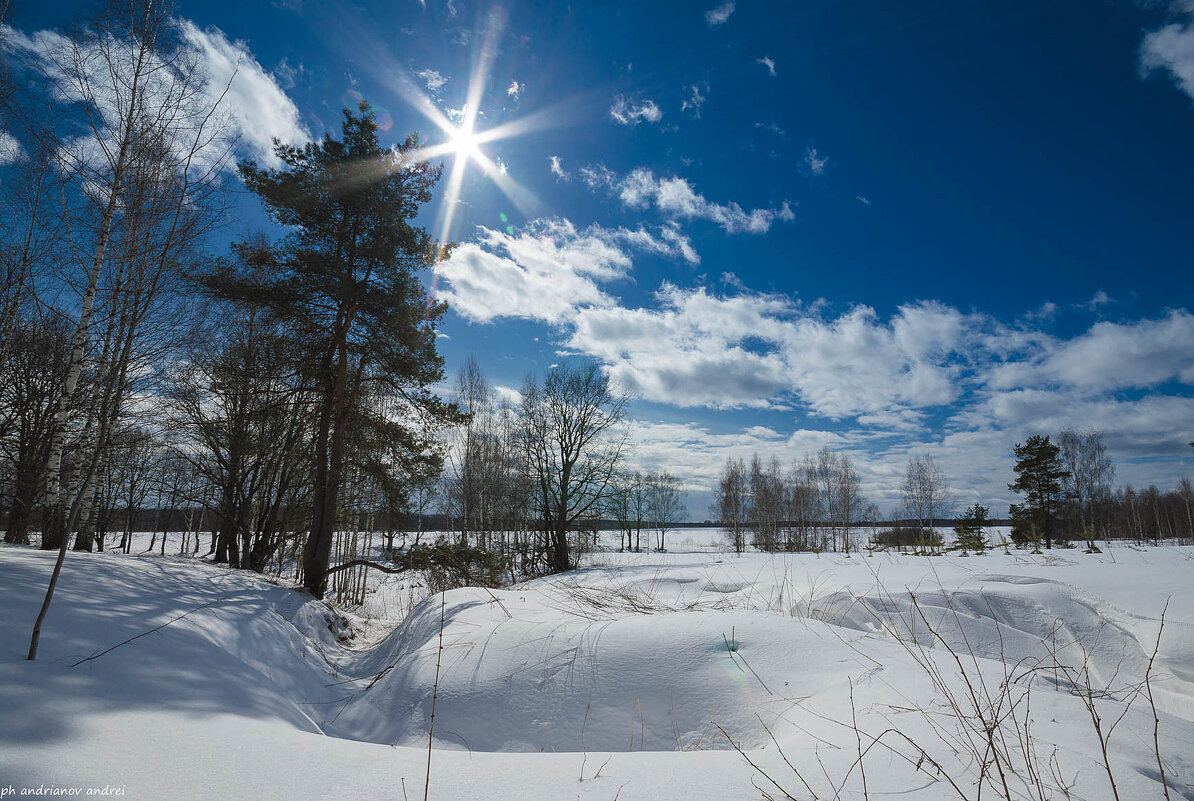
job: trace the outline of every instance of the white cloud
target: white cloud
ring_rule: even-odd
[[[864,305],[833,314],[821,301],[808,305],[787,296],[750,291],[735,275],[723,275],[724,294],[702,286],[685,288],[665,283],[643,307],[626,306],[612,289],[632,277],[633,254],[652,254],[698,263],[698,256],[675,222],[656,228],[577,228],[566,220],[537,221],[517,236],[484,229],[436,270],[444,285],[438,294],[469,320],[490,321],[505,317],[538,319],[555,327],[560,353],[597,359],[618,386],[648,401],[683,408],[768,410],[769,415],[792,414],[795,431],[743,424],[726,433],[705,426],[656,422],[638,425],[636,465],[668,468],[683,475],[687,486],[706,492],[726,455],[775,455],[785,462],[824,445],[848,451],[856,461],[872,498],[893,509],[898,499],[900,470],[910,453],[932,451],[960,490],[958,503],[994,503],[1003,514],[1012,445],[1033,433],[1053,433],[1070,425],[1103,430],[1113,458],[1121,462],[1121,481],[1166,483],[1194,428],[1194,400],[1186,391],[1162,392],[1172,382],[1194,387],[1194,315],[1181,309],[1158,319],[1118,323],[1100,322],[1070,339],[1054,337],[1025,319],[1011,326],[931,301],[904,304],[887,317]]]
[[[615,302],[600,285],[625,279],[632,265],[632,250],[683,259],[693,264],[700,261],[687,238],[667,226],[655,235],[643,228],[633,229],[592,226],[581,231],[566,219],[548,219],[531,222],[524,233],[513,235],[479,226],[477,240],[459,245],[448,260],[437,265],[434,272],[449,285],[436,293],[456,311],[472,321],[485,322],[504,317],[534,319],[556,324],[572,319],[582,308],[612,306]]]
[[[784,296],[745,292],[728,296],[713,295],[703,288],[685,289],[666,284],[657,294],[658,309],[611,307],[581,309],[565,347],[600,359],[621,384],[649,400],[681,406],[738,407],[786,407],[798,400],[816,413],[834,419],[857,417],[864,423],[890,428],[905,428],[920,422],[920,409],[947,405],[958,397],[952,356],[967,340],[968,319],[957,310],[931,303],[904,305],[890,322],[882,323],[873,310],[860,306],[831,321],[809,313]]]
[[[637,168],[613,186],[624,205],[633,209],[644,209],[653,205],[663,214],[673,219],[705,219],[719,225],[728,233],[766,233],[776,220],[791,221],[795,216],[788,202],[784,202],[779,209],[755,209],[747,213],[736,203],[720,204],[710,201],[693,189],[686,179],[675,177],[656,177],[653,172],[644,168]]]
[[[313,138],[302,122],[297,106],[279,85],[274,76],[263,69],[243,41],[231,42],[219,28],[200,29],[189,21],[182,21],[183,36],[201,54],[209,80],[207,88],[210,102],[214,102],[227,85],[228,92],[221,107],[230,115],[242,143],[248,147],[250,155],[271,166],[281,166],[273,151],[273,139],[300,146]]]
[[[1085,333],[1068,341],[1042,336],[1029,345],[1029,358],[1001,365],[993,370],[988,383],[994,390],[1055,385],[1095,392],[1132,388],[1148,388],[1173,380],[1194,386],[1194,316],[1185,310],[1178,310],[1161,319],[1124,323],[1098,322]]]
[[[636,229],[605,229],[595,225],[586,230],[611,241],[621,242],[641,252],[671,257],[678,257],[691,264],[699,264],[700,258],[693,247],[690,238],[680,232],[677,225],[671,224],[660,228],[658,234],[652,233],[641,226]]]
[[[516,102],[519,100],[522,93],[525,89],[525,85],[513,79],[506,91],[507,95],[513,98]]]
[[[734,274],[721,276],[727,292],[664,284],[644,307],[628,307],[610,289],[631,276],[633,253],[657,254],[696,263],[696,254],[675,223],[658,228],[577,228],[565,220],[536,221],[519,237],[486,230],[437,269],[446,287],[438,293],[467,318],[482,322],[509,316],[536,319],[555,325],[561,354],[589,356],[600,363],[618,386],[650,402],[690,408],[767,410],[771,416],[791,413],[795,431],[736,422],[734,430],[718,432],[703,424],[638,423],[636,465],[677,471],[690,488],[707,491],[726,456],[775,455],[785,462],[826,445],[848,451],[855,460],[872,497],[890,509],[898,502],[900,473],[909,454],[932,451],[959,490],[959,503],[984,502],[1006,509],[1012,445],[1033,433],[1053,433],[1069,425],[1103,430],[1113,458],[1121,462],[1120,479],[1138,484],[1171,482],[1174,460],[1185,455],[1194,425],[1194,399],[1186,392],[1162,393],[1158,388],[1171,381],[1194,387],[1194,315],[1181,309],[1157,320],[1096,324],[1079,336],[1061,340],[1022,320],[1012,327],[932,301],[905,304],[887,317],[864,305],[833,314],[822,301],[807,305],[787,296],[750,291]]]
[[[820,154],[816,148],[808,148],[805,154],[804,163],[809,170],[814,175],[819,176],[823,174],[829,161],[829,158]]]
[[[867,197],[862,195],[857,195],[856,200],[863,205],[868,206],[872,204],[871,200]]]
[[[592,190],[613,187],[617,180],[617,174],[602,164],[595,165],[590,165],[580,168],[580,174],[581,180]]]
[[[621,95],[617,95],[609,110],[610,118],[622,125],[635,125],[644,120],[650,123],[657,123],[662,119],[663,113],[656,103],[649,99],[639,104],[634,104]]]
[[[0,165],[6,165],[14,163],[24,158],[25,152],[19,141],[10,134],[0,129]]]
[[[312,137],[301,121],[297,107],[281,87],[278,79],[263,68],[242,41],[232,41],[216,27],[203,29],[186,19],[178,21],[183,44],[195,57],[202,84],[192,95],[196,119],[203,118],[198,109],[219,105],[219,118],[227,124],[226,136],[238,139],[244,153],[273,167],[279,164],[273,152],[273,137],[292,144],[303,144]],[[118,120],[121,101],[113,84],[123,90],[131,76],[119,72],[128,66],[115,61],[116,72],[111,72],[97,44],[83,38],[83,47],[76,50],[70,39],[56,32],[45,30],[26,35],[8,28],[10,46],[26,55],[49,80],[57,102],[76,103],[85,99],[70,74],[79,66],[90,73],[91,99],[101,120]],[[74,159],[90,160],[104,157],[98,143],[81,139],[66,143],[63,153]],[[166,94],[169,71],[151,66],[144,87],[149,96]],[[225,143],[216,139],[199,154],[200,160],[213,161],[222,155]],[[190,147],[185,136],[180,138],[179,148]]]
[[[631,264],[624,252],[594,237],[580,235],[568,221],[552,220],[531,226],[529,232],[515,236],[481,227],[477,241],[460,244],[449,258],[436,266],[435,273],[451,286],[436,293],[458,313],[473,321],[487,322],[500,317],[529,318],[556,324],[574,313],[577,307],[610,305],[614,300],[598,287],[597,281],[623,277]]]
[[[1170,24],[1146,35],[1141,45],[1140,62],[1142,73],[1147,74],[1155,70],[1166,70],[1181,90],[1194,99],[1194,6],[1174,6],[1175,10],[1185,10],[1187,19],[1183,22]]]
[[[276,66],[272,72],[279,85],[286,90],[294,88],[300,76],[306,71],[305,66],[300,62],[296,67],[290,63],[288,58],[284,57]]]
[[[449,78],[434,70],[424,69],[415,74],[423,80],[428,90],[432,92],[436,92],[445,85]]]
[[[548,157],[551,173],[561,180],[567,181],[571,180],[571,175],[564,170],[562,166],[562,161],[559,156],[553,155]]]
[[[705,16],[707,24],[710,28],[718,27],[725,24],[734,11],[736,6],[734,0],[728,0],[706,11]]]
[[[772,58],[768,56],[765,56],[760,58],[756,59],[756,63],[763,65],[767,70],[770,76],[773,77],[777,76],[776,64]]]
[[[701,92],[701,86],[694,84],[689,87],[689,94],[688,98],[684,100],[681,107],[681,111],[691,111],[694,117],[699,118],[701,106],[704,104],[707,98]]]

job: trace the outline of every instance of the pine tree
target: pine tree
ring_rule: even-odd
[[[1008,485],[1009,489],[1025,496],[1025,504],[1011,506],[1010,514],[1015,524],[1012,535],[1017,544],[1022,544],[1038,537],[1043,539],[1046,548],[1052,548],[1053,536],[1056,526],[1056,509],[1061,496],[1061,481],[1069,475],[1062,467],[1059,447],[1050,442],[1049,436],[1032,435],[1022,444],[1016,444],[1014,451],[1017,460],[1013,469],[1017,476],[1016,481]]]
[[[379,471],[389,462],[411,470],[437,453],[428,436],[431,429],[457,420],[457,411],[429,391],[443,376],[443,363],[435,348],[435,326],[447,306],[430,302],[418,274],[433,263],[438,249],[426,231],[411,224],[442,170],[415,157],[420,143],[415,135],[393,149],[379,145],[375,116],[363,102],[357,115],[345,109],[340,140],[330,136],[302,147],[279,143],[274,148],[283,168],[267,170],[248,160],[238,170],[248,189],[258,195],[272,219],[290,232],[274,243],[239,245],[237,254],[258,273],[250,278],[232,266],[216,270],[203,281],[213,296],[267,308],[296,347],[298,368],[307,371],[317,392],[310,532],[303,553],[304,584],[317,598],[323,595],[333,542],[347,445],[369,444],[369,452],[353,452],[354,461],[370,457]]]
[[[990,524],[989,508],[976,503],[966,511],[963,516],[954,527],[957,545],[963,552],[972,551],[980,555],[986,548],[985,529]]]

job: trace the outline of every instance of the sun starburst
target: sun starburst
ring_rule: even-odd
[[[485,145],[520,135],[543,124],[545,115],[538,114],[507,122],[483,130],[479,129],[480,111],[486,79],[497,50],[497,39],[503,26],[490,20],[481,47],[477,48],[463,107],[451,120],[430,97],[408,80],[398,87],[401,95],[417,110],[439,129],[444,141],[423,148],[415,157],[421,161],[450,157],[452,161],[444,191],[437,227],[438,239],[442,244],[451,241],[465,173],[470,164],[480,169],[525,216],[538,205],[535,196],[512,177],[503,162],[494,160],[484,150]]]

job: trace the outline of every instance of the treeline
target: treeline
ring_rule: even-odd
[[[1022,496],[1024,502],[1011,505],[1012,539],[1018,546],[1064,546],[1084,542],[1088,551],[1098,550],[1097,541],[1128,540],[1140,543],[1165,540],[1194,541],[1194,488],[1188,478],[1182,477],[1174,490],[1164,492],[1153,485],[1141,491],[1129,486],[1112,489],[1116,471],[1109,457],[1101,432],[1068,428],[1058,433],[1054,442],[1049,435],[1034,434],[1015,447],[1014,481],[1007,486]]]
[[[719,479],[713,511],[736,551],[741,553],[747,544],[769,551],[854,551],[864,545],[860,522],[877,520],[879,511],[863,494],[858,473],[848,455],[823,448],[815,454],[793,462],[785,468],[775,456],[765,465],[755,453],[748,466],[742,459],[728,458]]]
[[[1007,487],[1022,496],[1022,502],[1010,505],[1008,520],[991,519],[989,508],[975,504],[964,510],[956,508],[954,490],[930,453],[911,456],[904,469],[899,507],[890,511],[882,525],[879,510],[862,496],[856,471],[847,455],[824,448],[784,466],[775,456],[765,464],[756,453],[749,463],[730,457],[722,470],[712,512],[731,545],[740,553],[748,544],[766,551],[853,551],[862,548],[895,548],[933,554],[947,547],[979,551],[993,545],[990,528],[1003,525],[1011,526],[1011,543],[1019,547],[1066,547],[1083,542],[1090,551],[1098,550],[1097,541],[1129,540],[1137,543],[1169,541],[1194,542],[1194,484],[1183,476],[1174,490],[1111,488],[1116,474],[1100,432],[1066,428],[1053,441],[1050,435],[1033,435],[1015,447],[1014,479]],[[940,532],[942,525],[954,528],[954,542],[947,542]]]

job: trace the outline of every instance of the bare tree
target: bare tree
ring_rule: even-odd
[[[728,457],[720,477],[716,498],[713,508],[713,513],[729,537],[736,553],[742,554],[745,546],[745,536],[749,523],[749,495],[747,471],[742,460]]]
[[[580,519],[598,508],[609,492],[620,459],[626,447],[627,436],[618,430],[624,419],[628,398],[613,392],[606,376],[595,363],[581,366],[563,365],[549,370],[541,385],[535,377],[528,377],[522,392],[523,446],[534,489],[533,500],[544,535],[543,551],[546,569],[552,572],[563,572],[573,567],[567,535],[569,529]]]
[[[215,545],[215,561],[261,570],[278,545],[281,517],[288,495],[307,475],[304,458],[309,446],[312,393],[292,370],[293,356],[266,315],[255,310],[232,308],[226,312],[222,331],[214,330],[175,366],[168,399],[171,427],[186,440],[188,457],[214,490],[212,501],[218,528]]]
[[[824,515],[820,507],[820,498],[817,488],[815,464],[807,457],[801,462],[794,461],[789,469],[785,494],[787,526],[787,549],[792,550],[802,550],[812,547],[818,522],[823,519]]]
[[[935,519],[947,514],[951,501],[951,492],[944,472],[939,469],[931,454],[913,455],[907,463],[902,487],[903,502],[906,513],[917,520],[921,528],[931,537]]]
[[[749,497],[750,501],[749,518],[754,530],[754,545],[763,550],[771,551],[778,550],[780,546],[780,527],[784,511],[784,484],[779,460],[773,457],[765,469],[756,453],[752,458],[749,470]]]
[[[1088,544],[1088,551],[1096,552],[1095,539],[1094,505],[1109,494],[1115,473],[1114,466],[1108,457],[1101,431],[1077,431],[1068,427],[1059,433],[1057,442],[1063,467],[1069,473],[1062,481],[1062,491],[1076,512],[1078,529]]]
[[[827,447],[822,447],[817,453],[812,465],[812,473],[819,498],[819,507],[824,514],[823,522],[829,526],[822,526],[822,532],[820,547],[834,551],[838,546],[837,536],[839,531],[837,524],[839,505],[838,497],[839,485],[838,476],[839,464],[836,454]]]
[[[836,490],[834,494],[835,504],[835,517],[841,533],[842,550],[848,554],[852,550],[857,550],[858,546],[854,529],[862,519],[873,515],[872,507],[865,499],[862,493],[859,476],[847,454],[840,454],[837,459]]]
[[[644,478],[640,472],[619,471],[611,485],[602,511],[618,526],[620,541],[619,551],[635,550],[635,537],[637,533],[641,538],[641,529],[645,521],[645,507]]]
[[[52,437],[54,410],[65,376],[65,370],[70,350],[70,330],[59,318],[48,316],[37,318],[24,318],[14,327],[8,368],[0,374],[0,494],[6,507],[8,522],[4,537],[5,543],[28,544],[36,508],[44,488],[44,466]]]
[[[15,329],[23,306],[34,292],[37,268],[51,253],[60,228],[61,216],[54,214],[53,194],[55,178],[52,159],[47,147],[42,145],[31,155],[9,169],[17,172],[6,180],[0,199],[3,207],[0,253],[0,376],[5,373]]]
[[[684,493],[675,477],[665,470],[657,473],[651,473],[646,478],[648,500],[648,516],[658,535],[658,551],[662,552],[666,550],[665,543],[666,533],[677,526],[682,520],[687,511],[684,502]]]

